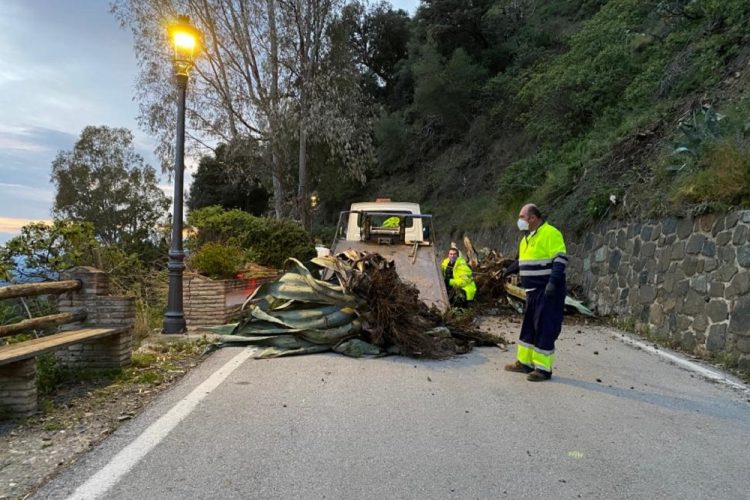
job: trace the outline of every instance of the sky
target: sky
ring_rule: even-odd
[[[152,152],[154,140],[136,126],[137,105],[133,100],[137,66],[130,33],[122,29],[109,10],[109,0],[0,0],[0,245],[17,233],[20,227],[31,221],[50,220],[55,188],[50,182],[51,163],[59,151],[72,149],[83,128],[89,125],[129,128],[135,135],[135,147],[157,171],[158,164]],[[414,13],[419,0],[390,0],[393,6]],[[167,193],[172,193],[166,182],[163,187]]]

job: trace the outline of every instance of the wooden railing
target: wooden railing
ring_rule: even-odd
[[[0,299],[21,299],[42,295],[60,295],[56,301],[59,312],[0,326],[0,338],[42,328],[65,325],[56,331],[42,337],[0,346],[0,408],[9,416],[28,416],[37,411],[36,368],[36,357],[43,354],[53,352],[58,366],[74,368],[99,369],[121,368],[130,365],[135,307],[133,297],[109,296],[109,279],[105,272],[92,268],[81,267],[68,270],[67,276],[74,278],[53,282],[8,285],[0,288]]]
[[[22,298],[43,295],[57,295],[82,289],[82,282],[78,280],[65,280],[63,281],[20,284],[10,285],[0,288],[0,299]],[[87,315],[87,311],[80,309],[76,311],[45,315],[37,318],[31,318],[14,323],[0,326],[0,338],[16,335],[25,331],[56,326],[69,323],[85,321]]]
[[[81,280],[65,280],[63,281],[47,282],[20,284],[8,285],[4,287],[0,288],[0,300],[14,298],[35,296],[47,294],[59,294],[79,290],[82,286]]]

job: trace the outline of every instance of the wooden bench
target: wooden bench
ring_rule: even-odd
[[[69,367],[103,369],[129,366],[131,358],[132,328],[135,314],[133,298],[108,296],[108,278],[104,272],[91,268],[75,268],[67,274],[74,279],[57,282],[7,286],[0,289],[0,299],[38,295],[62,294],[58,300],[60,313],[0,327],[0,337],[12,335],[36,327],[63,324],[64,330],[47,336],[0,347],[0,414],[11,417],[27,416],[37,411],[36,370],[36,356],[54,351],[59,365]]]

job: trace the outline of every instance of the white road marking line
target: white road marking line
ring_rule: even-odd
[[[749,387],[743,384],[730,380],[725,374],[710,369],[660,349],[653,347],[653,346],[619,333],[612,334],[620,340],[626,343],[640,348],[648,352],[656,354],[669,360],[680,366],[689,370],[694,371],[707,378],[713,380],[723,383],[731,387],[745,391],[750,391]]]
[[[243,349],[243,351],[230,360],[166,413],[147,428],[132,442],[111,459],[106,465],[73,492],[68,498],[69,500],[88,499],[100,498],[126,474],[148,453],[166,437],[180,422],[192,412],[201,401],[224,381],[230,374],[255,353],[255,349]]]

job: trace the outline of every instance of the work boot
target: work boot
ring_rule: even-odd
[[[544,371],[535,369],[527,376],[527,380],[534,382],[546,381],[551,379],[551,373]]]
[[[532,373],[533,369],[526,365],[517,361],[512,364],[505,365],[504,369],[507,371],[521,373]]]

